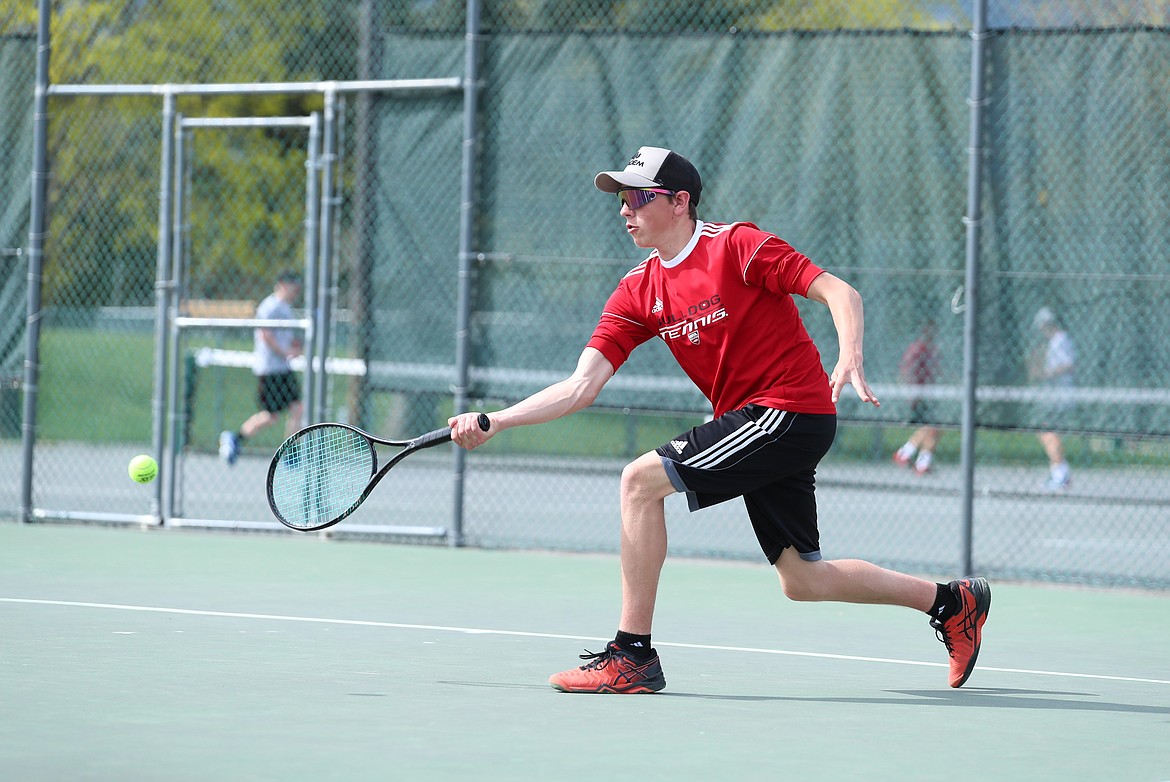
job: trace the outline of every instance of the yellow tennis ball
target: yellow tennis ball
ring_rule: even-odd
[[[154,480],[158,472],[158,465],[154,458],[148,455],[142,454],[134,457],[129,461],[128,471],[130,478],[139,483],[148,483]]]

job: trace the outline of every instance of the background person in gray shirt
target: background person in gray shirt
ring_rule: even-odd
[[[281,414],[287,412],[287,430],[290,435],[300,426],[302,414],[301,392],[298,380],[290,365],[290,359],[302,353],[302,344],[296,329],[278,328],[257,328],[254,332],[254,350],[253,371],[257,378],[257,402],[259,410],[244,421],[237,432],[225,431],[220,434],[219,455],[229,466],[236,462],[243,442],[265,428],[278,422]],[[297,318],[291,306],[300,297],[302,286],[300,275],[290,271],[279,274],[272,293],[257,306],[256,318],[270,320],[291,320]]]

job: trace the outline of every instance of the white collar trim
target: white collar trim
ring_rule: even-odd
[[[678,255],[669,260],[664,259],[659,255],[660,264],[665,268],[672,268],[678,265],[687,259],[696,246],[702,233],[705,223],[700,220],[696,220],[696,225],[694,233],[688,243]]]

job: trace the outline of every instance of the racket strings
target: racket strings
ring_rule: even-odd
[[[375,469],[375,456],[370,442],[357,432],[343,426],[322,426],[303,431],[286,443],[278,457],[272,475],[271,496],[275,510],[291,526],[309,529],[325,525],[346,513],[362,498]]]

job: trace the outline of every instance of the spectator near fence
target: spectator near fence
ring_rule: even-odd
[[[940,436],[940,430],[932,424],[929,402],[920,396],[915,396],[910,400],[909,423],[919,426],[893,456],[894,462],[900,466],[908,466],[913,462],[914,473],[924,475],[932,469],[933,458]],[[917,386],[924,386],[935,382],[939,369],[939,357],[935,337],[937,329],[934,319],[927,319],[923,324],[919,335],[904,351],[899,366],[901,383]]]
[[[220,434],[219,454],[229,466],[235,463],[244,442],[262,430],[278,422],[281,414],[287,412],[287,428],[289,435],[300,426],[302,414],[301,394],[298,380],[290,365],[290,359],[301,354],[302,344],[295,329],[286,328],[256,328],[254,332],[254,356],[253,371],[257,378],[257,403],[259,410],[246,419],[236,432],[225,431]],[[272,293],[258,304],[255,318],[266,320],[291,320],[296,318],[291,305],[301,296],[301,276],[288,270],[278,276]]]
[[[1071,337],[1061,326],[1056,314],[1049,307],[1041,307],[1034,316],[1033,327],[1043,336],[1043,342],[1034,349],[1029,360],[1029,378],[1044,389],[1044,398],[1037,407],[1042,425],[1051,426],[1067,416],[1072,410],[1074,403],[1069,392],[1075,385],[1076,350]],[[1053,430],[1039,432],[1038,437],[1048,458],[1050,473],[1045,485],[1049,491],[1062,491],[1071,484],[1071,472],[1065,454],[1061,437]]]

